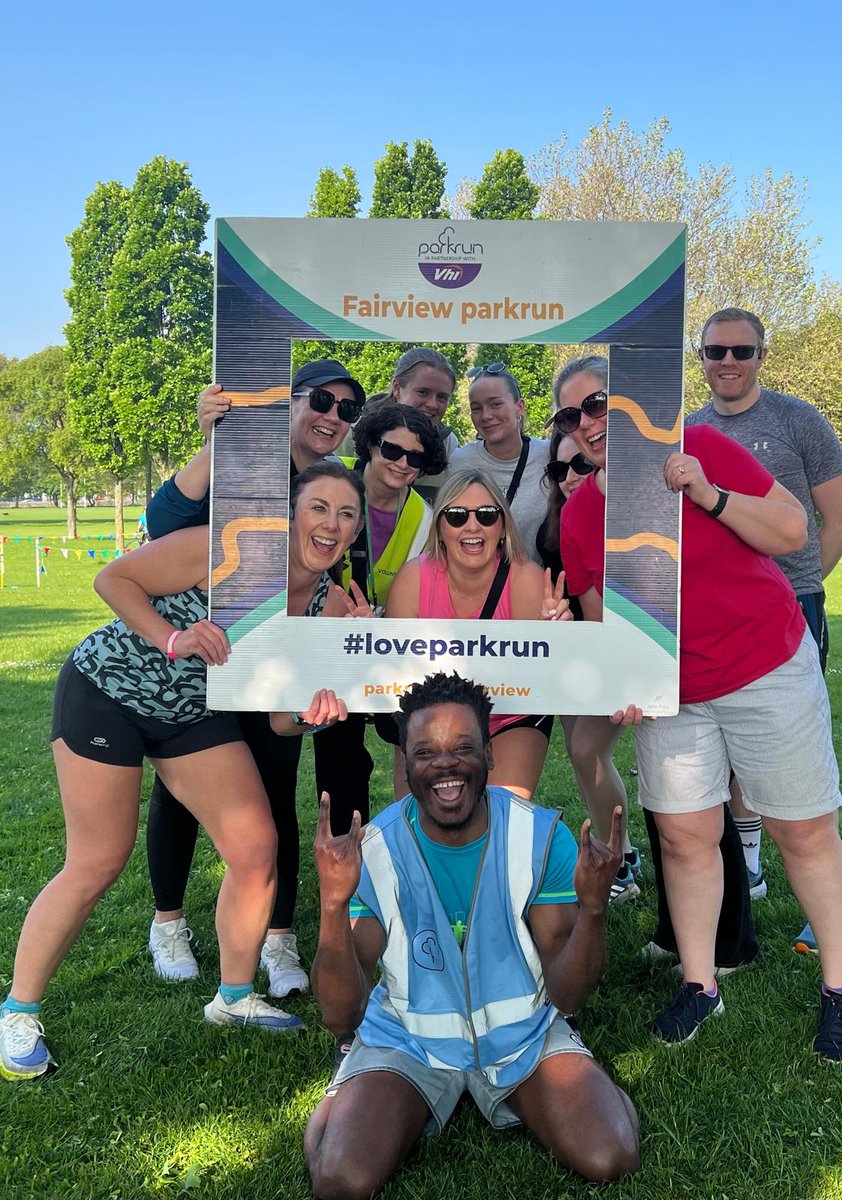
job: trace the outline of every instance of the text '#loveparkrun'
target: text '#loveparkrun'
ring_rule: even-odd
[[[489,658],[501,658],[514,657],[527,659],[550,658],[549,643],[541,640],[492,638],[485,635],[467,640],[435,638],[376,637],[368,633],[349,633],[343,640],[343,648],[346,655],[383,656],[412,656],[425,658],[432,662],[440,659]]]

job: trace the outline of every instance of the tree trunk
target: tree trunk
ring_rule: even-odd
[[[148,507],[152,497],[152,462],[151,455],[147,455],[145,466],[145,507]]]
[[[124,498],[123,497],[123,480],[115,478],[114,490],[115,524],[116,548],[123,552],[125,546],[125,535],[123,509]]]
[[[75,538],[77,535],[77,504],[75,488],[75,475],[69,474],[65,477],[66,499],[67,527],[67,533],[70,538]]]

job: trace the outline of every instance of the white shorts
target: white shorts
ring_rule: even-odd
[[[781,820],[806,820],[833,812],[840,806],[839,771],[833,747],[829,701],[814,639],[808,630],[794,656],[783,665],[744,687],[710,702],[682,705],[677,715],[644,722],[637,730],[639,803],[651,812],[688,813],[715,807],[729,800],[729,779],[732,768],[747,806],[758,814]]]

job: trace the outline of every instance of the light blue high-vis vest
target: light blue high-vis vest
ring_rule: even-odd
[[[547,1030],[558,1012],[548,1000],[539,956],[525,917],[540,890],[558,813],[537,807],[498,786],[488,788],[489,827],[462,946],[458,944],[406,814],[407,798],[388,807],[369,823],[362,844],[363,869],[358,895],[382,923],[387,939],[380,962],[381,980],[371,993],[358,1035],[366,1045],[394,1047],[435,1068],[482,1071],[492,1084],[509,1087],[527,1077],[540,1060]]]

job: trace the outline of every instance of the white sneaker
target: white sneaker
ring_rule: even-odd
[[[268,935],[261,949],[260,963],[268,971],[269,983],[268,993],[271,997],[280,999],[301,994],[309,990],[309,979],[300,962],[295,933]]]
[[[40,1022],[34,1015],[3,1010],[0,1014],[0,1075],[10,1080],[39,1078],[56,1065],[43,1039],[44,1029]]]
[[[215,1025],[233,1024],[258,1026],[276,1033],[291,1032],[300,1032],[305,1028],[304,1023],[299,1018],[271,1005],[264,1000],[262,996],[253,992],[242,999],[229,1004],[225,1002],[218,991],[212,1001],[204,1007],[205,1021]]]
[[[152,956],[154,969],[160,977],[171,980],[183,980],[194,979],[199,976],[199,967],[190,947],[193,932],[187,927],[185,918],[181,917],[170,921],[159,923],[153,922],[150,928],[149,949]]]

